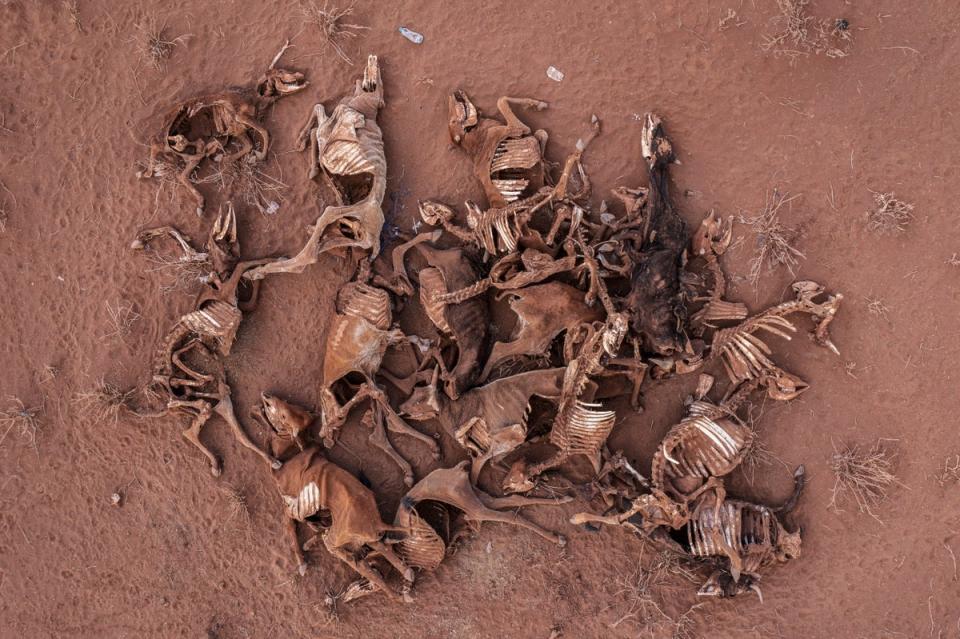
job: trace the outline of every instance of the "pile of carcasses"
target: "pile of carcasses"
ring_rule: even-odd
[[[384,99],[378,59],[372,55],[355,89],[328,113],[317,104],[298,141],[310,154],[309,179],[317,178],[336,202],[322,210],[303,249],[293,257],[240,261],[234,206],[218,216],[204,250],[197,250],[172,226],[141,231],[133,247],[145,249],[152,240],[172,236],[184,251],[178,261],[204,269],[204,288],[192,312],[181,317],[159,346],[146,395],[160,414],[179,413],[191,419],[183,435],[202,450],[219,476],[219,461],[198,439],[201,427],[215,413],[229,422],[239,440],[267,462],[280,492],[301,574],[307,568],[304,552],[319,541],[360,575],[341,597],[346,600],[377,591],[408,599],[417,573],[436,570],[470,526],[489,520],[521,526],[561,546],[567,540],[518,514],[519,507],[563,503],[572,497],[535,497],[547,473],[587,486],[596,512],[575,514],[572,524],[619,524],[663,547],[705,565],[703,595],[732,596],[757,587],[763,567],[798,556],[801,538],[782,524],[803,486],[802,466],[795,475],[796,491],[779,509],[727,497],[723,479],[741,463],[753,444],[754,432],[739,414],[758,396],[790,401],[808,386],[775,363],[769,341],[792,337],[797,314],[810,317],[813,341],[836,352],[827,331],[842,298],[807,280],[793,284],[793,299],[751,316],[743,303],[727,301],[719,258],[731,240],[730,222],[709,215],[691,236],[670,197],[668,170],[676,158],[659,116],[649,114],[643,120],[639,154],[649,174],[649,186],[615,190],[622,208],[592,210],[582,155],[601,125],[594,116],[558,176],[552,176],[543,157],[548,135],[525,126],[514,109],[547,107],[535,99],[499,98],[499,117],[484,117],[461,90],[449,97],[449,136],[468,156],[488,202],[467,202],[463,214],[440,202],[421,200],[417,235],[382,247],[387,168],[377,116]],[[268,453],[249,440],[234,413],[224,366],[243,314],[256,303],[257,286],[267,275],[301,272],[325,252],[352,263],[354,276],[340,287],[326,340],[316,414],[265,393],[254,414],[272,433]],[[253,89],[197,98],[178,105],[167,120],[142,177],[176,175],[204,210],[194,171],[204,163],[253,165],[267,154],[270,136],[260,121],[274,100],[307,87],[302,74],[270,68]],[[647,478],[621,453],[605,445],[618,417],[613,405],[638,407],[642,382],[698,373],[697,394],[656,449]],[[359,413],[372,443],[397,465],[409,489],[390,524],[382,520],[373,491],[326,457],[351,413]],[[392,447],[387,432],[411,437],[440,460],[438,443],[410,424],[432,420],[460,449],[461,463],[416,479],[411,464]],[[393,319],[400,304],[422,311],[432,328],[427,335],[406,334]],[[499,334],[492,318],[496,308],[516,317],[512,334]],[[390,348],[409,363],[403,373],[387,370],[382,361]],[[718,399],[710,399],[714,380],[708,369],[726,379]],[[298,539],[298,523],[311,530],[305,544]]]

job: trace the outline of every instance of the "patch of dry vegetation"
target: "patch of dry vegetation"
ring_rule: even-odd
[[[785,266],[791,274],[795,275],[795,268],[805,256],[794,245],[799,236],[799,230],[784,225],[780,220],[779,215],[782,208],[797,199],[800,195],[789,196],[775,189],[767,194],[762,212],[749,218],[742,214],[738,217],[740,222],[749,226],[756,235],[754,258],[750,261],[749,280],[756,287],[766,265],[768,271],[773,272],[778,266]]]
[[[339,57],[348,64],[353,65],[353,60],[344,49],[346,43],[358,37],[362,31],[367,30],[369,27],[345,21],[353,15],[354,3],[342,8],[338,8],[325,1],[322,6],[317,0],[301,0],[300,6],[302,17],[305,23],[316,27],[320,32],[325,45],[332,47]]]
[[[11,432],[15,431],[18,436],[26,440],[35,450],[37,447],[37,435],[40,429],[44,411],[43,405],[27,407],[19,398],[11,396],[7,400],[8,407],[0,412],[0,446]]]
[[[896,234],[905,231],[908,224],[913,218],[914,205],[896,198],[894,192],[880,193],[874,193],[875,207],[869,211],[867,225],[869,230],[881,235]]]
[[[63,0],[62,5],[64,10],[67,14],[69,20],[76,30],[82,33],[84,30],[81,20],[78,2],[77,0]]]
[[[878,297],[872,296],[867,298],[867,309],[870,314],[881,319],[885,319],[888,315],[889,309],[883,301]]]
[[[873,510],[888,498],[888,492],[898,481],[893,471],[895,458],[895,454],[886,449],[881,440],[865,451],[860,445],[846,445],[840,449],[836,449],[830,460],[830,467],[836,477],[828,506],[839,511],[839,502],[852,497],[860,511],[878,519]]]
[[[111,423],[115,426],[123,409],[131,409],[131,403],[136,389],[122,390],[118,387],[105,381],[102,377],[95,383],[94,388],[88,391],[79,392],[74,395],[74,402],[81,416],[101,424]]]
[[[241,528],[249,526],[251,517],[246,494],[238,487],[230,484],[226,484],[219,489],[227,502],[228,513],[227,522],[236,521]]]
[[[258,209],[264,215],[272,215],[276,213],[285,199],[283,194],[287,186],[282,180],[265,173],[255,164],[242,158],[236,161],[220,161],[215,172],[195,182],[199,184],[215,183],[220,190],[230,193],[230,199],[238,199],[248,205]]]
[[[935,478],[939,485],[943,487],[949,484],[955,484],[960,483],[960,455],[955,455],[951,456],[947,456],[941,465]]]
[[[162,71],[165,67],[165,63],[172,55],[176,47],[181,45],[185,46],[191,35],[185,34],[173,37],[169,34],[166,23],[162,23],[154,16],[147,16],[136,28],[138,33],[135,42],[139,55],[139,59],[158,71]]]
[[[141,319],[141,315],[136,311],[134,304],[128,301],[118,300],[116,303],[106,302],[105,306],[107,310],[109,327],[114,330],[102,336],[101,339],[106,339],[114,337],[124,338],[129,334],[134,324]]]
[[[845,19],[818,19],[811,15],[808,6],[811,0],[777,0],[777,14],[770,20],[775,32],[763,35],[762,50],[775,56],[788,58],[793,65],[800,57],[822,54],[832,58],[840,58],[849,55],[852,38],[849,22]]]

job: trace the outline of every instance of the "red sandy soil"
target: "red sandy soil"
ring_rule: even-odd
[[[586,155],[596,204],[615,186],[644,184],[637,113],[661,113],[683,163],[673,172],[682,211],[692,225],[713,207],[724,215],[756,212],[772,189],[803,195],[782,211],[783,223],[801,229],[799,277],[818,280],[847,298],[831,329],[841,357],[798,339],[782,350],[781,362],[813,385],[798,402],[768,407],[758,425],[777,462],[759,468],[753,485],[739,472],[730,479],[732,492],[774,504],[789,494],[791,468],[804,462],[811,480],[796,515],[804,530],[803,558],[767,572],[762,606],[754,597],[697,602],[694,583],[675,578],[653,588],[653,600],[674,620],[688,612],[677,637],[960,637],[960,586],[953,554],[960,554],[960,485],[935,479],[946,457],[960,453],[957,364],[960,268],[946,262],[960,247],[955,210],[960,195],[957,115],[960,4],[953,2],[813,2],[813,16],[849,19],[854,38],[847,58],[809,56],[791,64],[759,50],[776,5],[773,1],[720,2],[483,3],[361,3],[351,20],[370,27],[345,48],[356,61],[377,52],[383,66],[387,104],[381,115],[390,169],[389,219],[409,231],[419,197],[455,202],[482,196],[465,157],[447,140],[445,95],[461,86],[488,112],[500,94],[544,98],[550,109],[523,117],[552,134],[548,153],[555,161],[569,152],[594,112],[605,128]],[[624,585],[651,553],[622,528],[583,533],[565,522],[583,503],[531,510],[534,519],[571,537],[564,552],[527,532],[489,524],[434,574],[418,581],[412,606],[372,596],[340,610],[339,620],[325,615],[323,598],[351,581],[347,568],[321,551],[312,555],[308,575],[300,579],[281,528],[281,508],[266,469],[214,419],[203,437],[225,461],[223,478],[213,479],[197,450],[181,439],[176,419],[100,421],[85,418],[72,399],[102,378],[124,388],[143,382],[157,341],[191,302],[193,290],[159,291],[165,277],[127,246],[139,228],[169,222],[202,239],[223,196],[208,184],[208,214],[199,220],[184,192],[134,177],[162,113],[180,98],[255,81],[286,38],[296,38],[284,62],[308,74],[310,89],[278,103],[266,122],[275,139],[266,171],[286,183],[282,209],[273,217],[240,207],[242,249],[249,256],[291,253],[317,214],[317,188],[305,181],[306,158],[291,150],[296,132],[315,101],[331,103],[350,88],[362,66],[344,64],[301,19],[295,2],[79,2],[80,31],[61,2],[0,1],[0,194],[9,218],[0,240],[0,390],[44,411],[35,445],[15,429],[0,443],[0,637],[499,637],[672,637],[676,628],[651,608],[633,607]],[[312,406],[334,290],[349,275],[337,259],[327,256],[303,275],[268,279],[259,309],[245,320],[228,368],[241,418],[263,389]],[[828,461],[836,445],[871,443],[891,439],[899,481],[873,518],[844,501],[840,514],[828,508],[833,480]],[[649,457],[696,381],[691,377],[646,387],[646,412],[623,420],[611,440],[648,471]],[[385,517],[391,517],[402,489],[400,474],[352,422],[333,457],[373,481]],[[916,205],[914,220],[902,235],[879,237],[864,226],[873,191],[891,191]],[[191,34],[159,71],[138,60],[137,25],[152,15],[168,25],[167,35]],[[755,310],[783,299],[792,275],[781,269],[763,277],[757,291],[740,278],[729,293]],[[742,243],[724,259],[729,274],[746,274],[755,236],[741,224]],[[139,316],[125,333],[110,326],[108,306],[131,305]],[[431,467],[418,443],[396,439],[421,476]],[[250,519],[232,513],[228,486],[245,496]],[[401,24],[425,33],[418,47],[396,33]],[[728,7],[746,23],[718,30]],[[874,296],[889,308],[884,317],[868,312]],[[567,74],[560,84],[545,77],[548,64]],[[446,462],[457,459],[448,440]]]

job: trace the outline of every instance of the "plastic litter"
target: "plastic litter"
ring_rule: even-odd
[[[417,32],[402,26],[399,28],[399,32],[407,39],[415,44],[421,44],[424,39],[423,35]]]
[[[554,81],[561,82],[565,77],[563,72],[553,66],[549,66],[546,71],[547,76]]]

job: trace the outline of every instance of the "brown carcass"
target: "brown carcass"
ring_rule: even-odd
[[[462,248],[440,248],[427,241],[436,239],[436,233],[422,233],[416,237],[394,249],[393,261],[398,283],[398,290],[409,296],[415,290],[407,275],[403,257],[413,247],[427,265],[418,269],[419,297],[424,311],[442,337],[441,344],[434,352],[437,363],[441,368],[445,392],[454,400],[479,378],[481,363],[488,347],[489,335],[489,308],[485,297],[470,295],[463,299],[447,299],[447,293],[463,289],[477,282],[479,269]]]
[[[320,174],[334,193],[335,205],[327,206],[311,228],[310,238],[295,257],[278,259],[248,274],[249,278],[256,279],[272,273],[300,273],[323,253],[350,249],[375,257],[380,252],[380,237],[384,221],[382,202],[386,191],[387,171],[382,134],[376,119],[383,104],[383,85],[377,56],[371,55],[368,59],[363,78],[357,81],[354,94],[343,99],[328,117],[322,104],[316,104],[299,138],[301,150],[305,148],[308,138],[310,149],[310,177]]]
[[[377,385],[374,378],[381,365],[385,352],[389,346],[402,344],[408,339],[400,329],[393,326],[391,301],[387,291],[367,283],[368,268],[365,260],[356,279],[343,286],[337,295],[337,313],[330,328],[325,346],[320,395],[321,436],[328,447],[334,445],[339,431],[353,407],[367,399],[371,400],[370,411],[364,419],[372,429],[370,442],[384,451],[403,471],[405,484],[413,485],[413,472],[409,464],[390,444],[385,429],[410,436],[429,446],[435,457],[439,455],[439,447],[434,440],[409,426],[399,417],[389,403],[385,394]]]
[[[279,98],[303,90],[308,84],[302,73],[274,68],[279,56],[252,89],[239,89],[187,99],[174,107],[164,119],[163,127],[157,139],[150,146],[150,153],[146,168],[136,174],[140,178],[151,178],[157,173],[159,158],[174,162],[178,172],[177,179],[188,190],[195,201],[197,214],[202,215],[206,200],[191,180],[191,176],[205,158],[212,158],[223,164],[245,159],[252,151],[257,162],[266,159],[270,144],[270,134],[260,121],[269,107]],[[250,133],[254,133],[260,146],[256,149]]]
[[[401,527],[388,525],[382,521],[374,494],[349,472],[325,458],[317,447],[309,447],[286,462],[280,470],[273,474],[285,508],[287,527],[298,563],[298,571],[303,575],[307,567],[304,553],[320,540],[331,554],[353,568],[357,573],[393,598],[399,597],[371,562],[374,556],[382,557],[399,572],[408,583],[412,583],[414,578],[413,570],[398,556],[391,546],[406,536],[407,530]],[[324,529],[300,545],[297,533],[297,522],[315,523]],[[324,526],[326,515],[330,525]]]
[[[546,460],[531,465],[522,457],[516,461],[503,481],[503,490],[511,493],[528,491],[534,487],[536,478],[542,473],[563,463],[575,456],[581,455],[586,457],[592,465],[595,473],[600,471],[602,449],[615,423],[617,413],[602,408],[598,403],[587,401],[585,391],[596,388],[591,378],[603,372],[605,360],[616,354],[628,329],[626,316],[620,312],[608,316],[605,323],[597,323],[582,345],[579,354],[568,363],[564,371],[561,396],[558,409],[549,434],[549,441],[557,450]]]
[[[415,388],[413,394],[400,407],[400,413],[414,420],[438,419],[442,428],[452,436],[472,456],[471,479],[475,482],[486,463],[491,460],[497,460],[523,444],[527,436],[527,421],[531,408],[531,399],[535,396],[555,401],[560,399],[565,368],[530,371],[494,381],[466,392],[455,401],[447,398],[437,391],[435,380],[429,384]]]
[[[415,534],[407,536],[397,544],[397,552],[413,567],[428,571],[436,568],[445,556],[448,546],[465,532],[454,518],[461,514],[464,523],[478,525],[486,521],[491,521],[509,524],[530,530],[547,540],[562,546],[567,543],[564,537],[541,527],[517,513],[516,509],[526,506],[561,504],[570,501],[569,496],[558,499],[511,495],[504,497],[494,497],[474,487],[467,474],[467,462],[463,461],[451,468],[439,468],[420,480],[401,500],[394,523],[398,526],[414,528]],[[439,532],[426,521],[417,508],[423,508],[428,502],[456,509],[460,513],[441,512],[440,516],[451,528]]]
[[[170,413],[183,413],[191,417],[191,424],[183,433],[185,438],[199,448],[208,459],[215,477],[221,474],[220,460],[199,440],[200,430],[214,413],[220,415],[231,427],[239,442],[256,453],[277,469],[280,463],[251,442],[235,415],[221,358],[229,354],[244,312],[252,309],[256,303],[259,283],[254,283],[250,296],[242,302],[239,297],[243,274],[249,269],[261,265],[262,261],[237,261],[238,249],[235,213],[231,205],[226,214],[221,213],[211,230],[206,253],[197,252],[175,228],[163,227],[142,231],[131,246],[143,250],[152,239],[169,234],[179,242],[187,259],[207,261],[211,267],[206,286],[196,299],[192,310],[181,317],[160,343],[153,360],[152,376],[146,393],[163,405],[159,411],[141,413],[152,416],[161,416]],[[187,361],[191,358],[200,358],[202,366],[212,368],[212,372],[205,372]]]
[[[458,90],[449,97],[449,132],[454,143],[460,145],[473,161],[475,175],[483,187],[490,207],[501,208],[516,200],[543,181],[543,152],[548,137],[545,131],[532,132],[513,112],[513,105],[540,110],[547,108],[547,103],[535,99],[501,97],[496,104],[504,122],[482,116],[463,90]]]
[[[561,282],[549,282],[503,293],[498,298],[508,295],[510,308],[517,315],[517,323],[510,341],[495,342],[479,379],[486,380],[499,364],[507,360],[526,355],[542,355],[548,352],[553,341],[559,334],[584,324],[602,320],[603,310],[587,306],[584,300],[584,293],[575,287]]]

